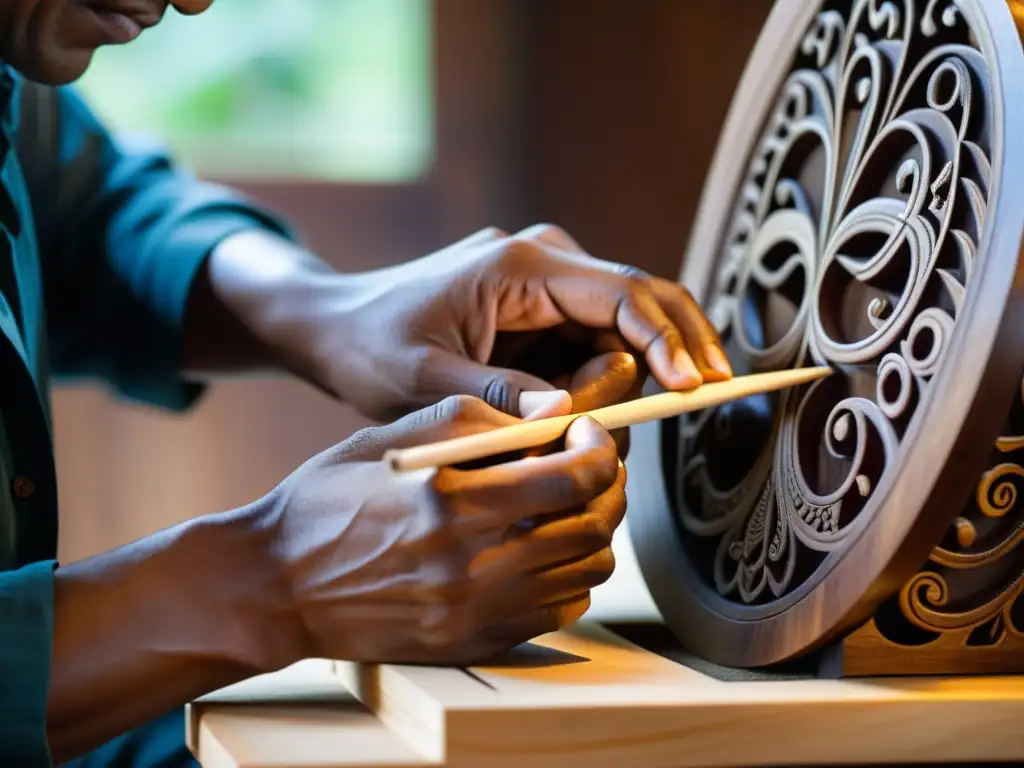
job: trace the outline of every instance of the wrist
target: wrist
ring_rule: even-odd
[[[278,669],[303,656],[304,647],[285,584],[274,565],[273,532],[257,507],[194,519],[105,553],[58,568],[54,576],[53,625],[46,728],[51,747],[60,759],[92,749],[107,740],[202,695],[260,673]]]
[[[331,299],[346,282],[345,278],[316,256],[274,233],[253,229],[235,234],[221,242],[212,252],[205,267],[206,289],[194,291],[197,305],[211,305],[221,311],[194,312],[197,338],[213,339],[214,350],[206,357],[243,356],[243,361],[231,360],[226,367],[239,370],[272,369],[290,372],[321,388],[328,388],[320,375],[314,354],[325,316],[330,309]],[[238,329],[232,333],[224,332],[233,325]]]
[[[207,268],[212,295],[261,347],[277,368],[285,369],[338,399],[347,400],[374,382],[373,366],[382,328],[365,309],[381,299],[395,283],[406,279],[417,263],[361,273],[341,274],[319,258],[275,234],[252,229],[227,238],[213,251]]]
[[[196,519],[191,524],[189,549],[212,564],[213,574],[205,570],[203,583],[196,586],[218,613],[225,641],[224,651],[232,663],[243,666],[256,674],[275,671],[305,657],[307,644],[303,625],[294,604],[289,580],[276,555],[277,527],[273,510],[264,500],[242,508]]]

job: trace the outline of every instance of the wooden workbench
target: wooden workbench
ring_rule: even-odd
[[[190,707],[188,742],[205,768],[312,766],[319,768],[416,766],[562,768],[570,765],[648,767],[983,762],[1024,760],[1024,677],[828,680],[806,679],[749,679],[725,681],[642,648],[596,624],[580,624],[569,631],[548,635],[491,666],[468,669],[355,665],[313,660],[206,697]]]

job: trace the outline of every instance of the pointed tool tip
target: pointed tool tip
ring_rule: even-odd
[[[828,366],[811,366],[813,367],[799,368],[784,370],[779,372],[780,379],[784,379],[795,384],[805,384],[820,380],[829,376],[836,372],[834,369]]]
[[[835,371],[834,369],[828,366],[816,366],[810,368],[802,369],[805,378],[808,382],[822,379],[832,375]]]

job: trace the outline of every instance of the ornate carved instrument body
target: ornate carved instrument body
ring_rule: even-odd
[[[682,277],[720,331],[737,374],[828,364],[841,373],[803,387],[753,397],[635,430],[633,445],[643,475],[630,477],[639,497],[631,504],[630,530],[645,579],[663,616],[683,644],[714,662],[739,666],[769,665],[825,648],[833,670],[844,674],[1024,670],[1024,503],[1018,504],[1018,487],[1024,480],[1024,264],[1024,51],[1007,0],[780,0],[771,14],[739,88],[708,181]]]

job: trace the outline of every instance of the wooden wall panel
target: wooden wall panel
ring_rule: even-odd
[[[657,274],[676,278],[704,178],[737,81],[773,2],[769,0],[536,0],[531,5],[535,35],[530,61],[532,71],[531,134],[536,147],[530,163],[536,180],[534,207],[539,218],[560,224],[596,256],[634,264]]]

